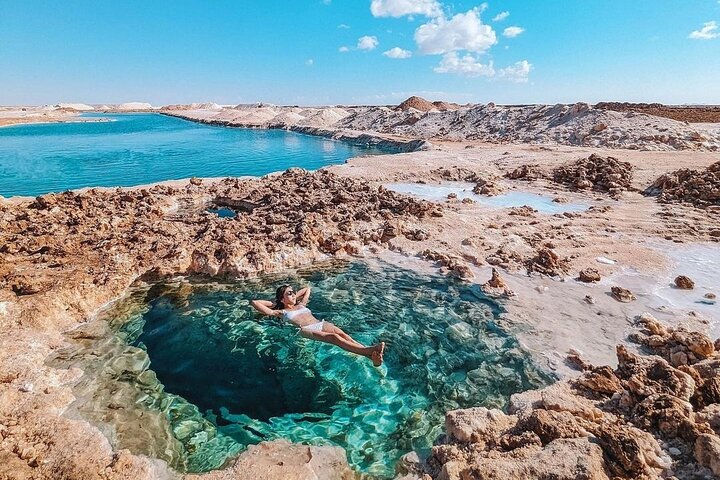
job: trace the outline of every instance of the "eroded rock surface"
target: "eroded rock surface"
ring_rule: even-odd
[[[666,327],[647,314],[638,320],[642,329],[632,337],[647,348],[647,352],[638,354],[621,345],[617,347],[618,368],[596,367],[580,361],[585,371],[579,378],[560,382],[539,391],[530,391],[513,395],[508,414],[495,410],[476,408],[449,412],[446,418],[446,436],[434,449],[424,468],[424,473],[436,479],[488,479],[492,478],[555,479],[606,479],[610,478],[651,479],[674,475],[678,478],[711,478],[720,471],[720,399],[713,396],[720,371],[720,356],[711,349],[712,342],[702,334]],[[685,352],[692,361],[677,368],[671,365],[671,356],[680,351]],[[713,391],[706,400],[700,391]]]

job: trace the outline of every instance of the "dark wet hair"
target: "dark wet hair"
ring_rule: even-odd
[[[284,304],[283,299],[285,292],[290,286],[289,284],[284,284],[277,288],[276,291],[275,303],[274,310],[281,310],[285,308]]]

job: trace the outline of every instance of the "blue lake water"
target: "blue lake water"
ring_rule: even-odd
[[[418,274],[383,263],[345,262],[309,268],[292,275],[276,276],[234,283],[180,281],[154,285],[116,304],[101,316],[116,333],[102,342],[86,340],[78,351],[66,357],[89,373],[75,389],[77,410],[100,424],[110,422],[119,447],[164,459],[180,471],[200,472],[220,468],[249,444],[281,438],[302,443],[344,446],[351,464],[360,471],[381,477],[392,477],[399,457],[410,450],[426,451],[441,433],[446,410],[476,406],[503,408],[512,393],[543,385],[550,379],[537,368],[515,338],[495,323],[500,307],[479,292],[478,287],[445,278]],[[365,345],[386,341],[385,366],[376,368],[367,360],[326,344],[300,337],[296,328],[286,322],[260,316],[249,306],[252,298],[273,298],[274,288],[283,283],[314,288],[309,306],[318,318],[332,321]],[[148,434],[152,417],[167,425]],[[145,409],[145,415],[130,415],[139,409]]]
[[[95,186],[130,186],[195,176],[207,177],[262,175],[296,166],[312,170],[328,165],[342,163],[353,156],[381,152],[327,139],[278,130],[257,130],[209,126],[157,114],[85,114],[91,117],[101,117],[112,121],[96,122],[20,125],[0,128],[0,195],[7,197],[18,195],[34,196],[46,193]]]

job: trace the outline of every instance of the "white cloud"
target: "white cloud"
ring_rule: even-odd
[[[503,33],[503,37],[504,36],[508,38],[514,38],[518,36],[523,33],[526,29],[516,26],[512,26],[504,29]]]
[[[341,53],[345,53],[349,51],[350,50],[349,47],[345,46],[342,46],[337,50]]]
[[[399,17],[416,14],[424,15],[430,17],[436,17],[442,15],[442,8],[440,3],[436,0],[372,0],[370,9],[373,16],[378,17]]]
[[[480,63],[476,57],[470,54],[467,54],[461,57],[458,53],[453,51],[443,56],[442,60],[438,66],[434,68],[434,72],[439,73],[448,73],[471,77],[477,77],[481,76],[492,77],[496,74],[492,62],[485,64]]]
[[[358,39],[357,48],[361,50],[373,50],[378,46],[379,42],[376,36],[363,36]]]
[[[704,40],[709,40],[720,37],[720,32],[715,31],[718,29],[718,25],[716,21],[705,22],[701,29],[694,31],[689,34],[689,39]]]
[[[532,68],[532,64],[525,60],[524,60],[502,69],[498,73],[498,77],[503,78],[515,83],[526,83],[530,72]]]
[[[413,54],[408,50],[406,50],[399,47],[395,47],[382,53],[383,55],[390,58],[399,59],[403,59],[410,58]]]
[[[501,21],[505,19],[510,15],[509,11],[503,11],[495,16],[492,20],[493,22],[497,22]]]
[[[349,25],[342,23],[338,25],[337,28],[342,29],[350,29],[351,27]]]
[[[496,35],[491,27],[482,23],[480,16],[483,6],[469,10],[463,14],[458,14],[449,19],[439,17],[419,27],[416,31],[414,37],[421,52],[427,54],[442,54],[459,50],[467,50],[473,52],[484,52],[497,42]]]
[[[314,60],[312,59],[307,59],[305,63],[306,66],[312,66],[314,64]]]

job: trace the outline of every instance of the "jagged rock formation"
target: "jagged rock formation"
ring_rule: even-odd
[[[645,190],[645,195],[658,195],[658,201],[665,203],[683,202],[690,203],[702,208],[720,205],[720,161],[714,163],[704,170],[681,169],[661,176]]]
[[[635,296],[630,290],[617,286],[613,286],[611,289],[611,295],[617,300],[622,303],[628,303],[637,299]]]
[[[516,295],[507,285],[496,268],[492,268],[491,273],[491,277],[488,281],[481,285],[481,291],[487,295],[494,296],[500,296],[511,297]]]
[[[578,379],[560,382],[539,391],[531,391],[513,395],[508,414],[480,407],[449,412],[446,417],[446,435],[433,449],[427,463],[414,465],[415,479],[427,474],[435,479],[459,480],[471,478],[548,479],[606,479],[610,478],[651,479],[674,474],[679,478],[709,478],[720,473],[720,398],[718,386],[720,357],[709,338],[701,334],[663,326],[647,313],[638,321],[643,329],[631,337],[647,347],[648,353],[635,354],[622,345],[617,347],[618,368],[596,367],[579,360],[584,372]],[[679,355],[688,360],[676,368],[671,360]]]
[[[617,111],[618,112],[633,112],[668,118],[679,121],[694,123],[720,123],[720,106],[673,106],[654,103],[603,102],[595,104],[595,108]]]
[[[698,129],[672,120],[631,113],[621,113],[593,108],[586,104],[561,105],[498,106],[492,103],[485,105],[472,105],[448,112],[430,111],[419,118],[413,111],[395,111],[385,107],[367,107],[355,109],[351,114],[335,125],[335,127],[379,132],[420,138],[452,140],[479,140],[488,142],[549,143],[602,147],[659,150],[679,150],[683,149],[716,150],[720,147],[720,138],[708,132],[698,136]]]
[[[588,157],[567,165],[563,165],[553,170],[553,181],[578,190],[590,189],[609,193],[616,196],[631,186],[633,167],[629,162],[622,162],[613,157],[602,157],[594,153]]]
[[[690,290],[694,289],[695,284],[693,280],[686,276],[681,275],[675,278],[674,283],[677,288],[682,289]]]
[[[569,269],[569,260],[560,258],[556,252],[549,248],[543,248],[538,250],[536,256],[527,262],[527,269],[528,273],[538,273],[550,276],[562,276],[567,274]]]
[[[591,283],[598,282],[602,279],[598,270],[593,268],[586,268],[588,269],[581,270],[579,274],[578,280],[585,283]]]

